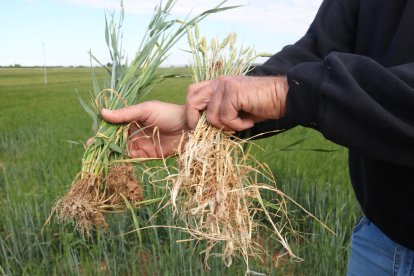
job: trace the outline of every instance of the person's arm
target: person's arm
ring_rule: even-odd
[[[303,63],[292,68],[287,73],[289,85],[289,90],[286,102],[286,119],[300,125],[313,127],[319,131],[328,139],[339,144],[366,154],[379,160],[401,165],[414,167],[414,62],[388,68],[382,66],[370,58],[353,54],[337,53],[331,53],[321,62],[311,62]]]
[[[314,21],[305,36],[294,45],[286,47],[253,72],[258,75],[270,75],[287,74],[289,86],[286,105],[286,115],[282,121],[268,121],[256,124],[252,130],[252,135],[283,127],[289,128],[298,125],[315,128],[330,140],[383,161],[401,165],[414,167],[414,63],[408,63],[393,67],[387,68],[367,57],[354,54],[354,39],[357,26],[360,0],[328,0],[323,3]]]
[[[399,165],[414,167],[414,62],[392,67],[386,68],[369,58],[353,54],[333,52],[322,61],[306,62],[295,66],[287,72],[287,77],[227,77],[204,82],[190,88],[187,96],[186,115],[190,128],[194,127],[200,110],[206,110],[207,121],[216,127],[240,131],[248,129],[255,123],[268,119],[278,120],[282,118],[295,124],[317,129],[330,140],[378,160]]]
[[[297,42],[293,45],[287,46],[267,60],[263,65],[258,66],[251,71],[249,75],[259,76],[268,75],[286,75],[289,69],[299,64],[306,62],[311,62],[322,61],[324,57],[333,51],[342,52],[353,52],[355,32],[359,5],[359,0],[329,0],[323,2],[313,22],[310,26],[306,34]],[[239,134],[240,136],[255,135],[268,132],[272,135],[271,131],[285,129],[289,129],[297,125],[297,123],[284,118],[280,120],[270,120],[258,123],[247,132],[243,132]],[[269,135],[259,136],[264,137]]]

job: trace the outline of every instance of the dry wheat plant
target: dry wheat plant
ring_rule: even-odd
[[[279,256],[288,255],[294,260],[301,260],[292,253],[287,236],[293,233],[288,216],[286,202],[288,198],[277,188],[271,171],[266,164],[260,163],[249,153],[252,142],[248,140],[242,140],[230,133],[214,127],[207,122],[203,112],[195,129],[189,132],[182,140],[182,144],[178,149],[178,173],[170,175],[171,183],[171,204],[179,222],[183,223],[185,231],[189,233],[192,241],[207,242],[202,252],[205,256],[206,267],[210,256],[220,257],[227,266],[231,266],[233,257],[242,257],[247,267],[246,273],[253,274],[249,267],[249,257],[260,258],[266,255],[260,235],[269,234],[281,245]],[[209,44],[204,37],[200,37],[197,24],[192,29],[188,28],[187,33],[192,55],[192,69],[195,82],[214,79],[220,76],[246,74],[257,56],[251,48],[236,47],[236,33],[231,33],[222,42],[214,38]],[[271,202],[263,199],[261,195],[263,191],[272,192],[274,196]]]
[[[81,100],[81,104],[94,121],[95,136],[92,143],[87,146],[83,155],[81,170],[76,176],[69,191],[60,199],[56,203],[51,213],[56,213],[58,219],[72,221],[81,233],[88,235],[94,227],[106,227],[105,213],[124,211],[131,203],[131,207],[144,202],[143,190],[135,177],[135,172],[131,163],[146,161],[139,159],[133,159],[129,157],[127,144],[128,139],[144,129],[137,125],[135,133],[128,135],[129,124],[112,124],[100,119],[99,112],[102,108],[117,109],[135,104],[150,91],[153,85],[168,77],[160,75],[157,70],[159,66],[166,58],[171,48],[186,32],[186,28],[198,22],[210,14],[235,7],[222,7],[224,1],[214,8],[206,11],[193,18],[188,18],[184,21],[170,18],[171,11],[176,1],[168,0],[156,7],[132,62],[128,63],[122,48],[122,24],[124,17],[124,9],[122,3],[118,22],[113,12],[105,22],[105,37],[109,50],[112,62],[111,67],[106,67],[94,56],[90,53],[91,60],[106,68],[111,82],[103,89],[99,86],[95,73],[93,73],[93,92],[89,101]]]

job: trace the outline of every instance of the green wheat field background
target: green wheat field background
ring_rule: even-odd
[[[238,260],[229,268],[225,267],[219,258],[210,258],[209,269],[204,265],[203,255],[198,252],[194,243],[176,241],[190,238],[178,230],[156,227],[128,233],[136,228],[130,211],[108,217],[110,226],[107,232],[101,231],[94,232],[91,239],[84,239],[73,229],[73,225],[57,223],[53,218],[49,224],[45,225],[55,201],[68,190],[72,180],[81,167],[82,145],[67,141],[85,141],[92,135],[90,118],[81,107],[75,89],[85,98],[92,89],[91,68],[47,68],[48,84],[44,85],[43,68],[0,68],[0,275],[245,275],[245,266],[243,260]],[[360,214],[348,177],[346,149],[332,143],[315,131],[299,127],[272,137],[255,141],[258,146],[252,152],[259,161],[268,163],[276,178],[278,187],[335,231],[336,237],[311,218],[293,206],[291,216],[296,230],[301,233],[300,237],[290,241],[295,253],[305,260],[299,263],[292,262],[285,258],[276,259],[279,253],[278,248],[266,241],[266,236],[260,238],[269,255],[261,260],[251,260],[251,269],[269,275],[344,275],[346,269],[349,241],[353,226]],[[183,104],[187,87],[191,82],[191,77],[166,80],[155,87],[148,98]],[[134,210],[140,226],[163,225],[174,225],[171,211],[167,208],[148,221],[157,211],[157,205],[153,204]],[[145,182],[146,176],[142,175],[146,198],[158,197],[163,193]],[[162,69],[165,73],[190,74],[187,68]],[[279,260],[279,267],[274,269],[275,260]],[[103,71],[97,70],[98,74],[103,78]]]

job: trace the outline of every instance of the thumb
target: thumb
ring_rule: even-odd
[[[200,111],[196,109],[192,108],[187,108],[186,110],[187,124],[190,129],[194,129],[197,125],[198,121],[200,117]]]
[[[101,115],[103,119],[111,123],[127,123],[135,121],[140,121],[142,116],[142,109],[139,105],[135,105],[116,110],[102,109],[101,111]]]

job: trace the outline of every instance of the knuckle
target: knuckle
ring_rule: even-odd
[[[186,101],[186,107],[187,105],[191,106],[193,104],[194,100],[194,98],[192,96],[188,95],[187,94]]]
[[[194,84],[190,84],[188,87],[187,92],[187,96],[190,96],[194,94],[197,89],[196,88],[196,84],[192,83]]]
[[[227,79],[228,81],[228,76],[227,76],[222,75],[218,77],[217,80],[217,81],[222,82],[226,82]]]
[[[233,125],[233,119],[228,116],[221,116],[221,120],[222,124],[227,126],[232,127]]]
[[[206,118],[207,122],[216,127],[220,128],[222,125],[219,118],[216,114],[210,112],[206,112]]]

